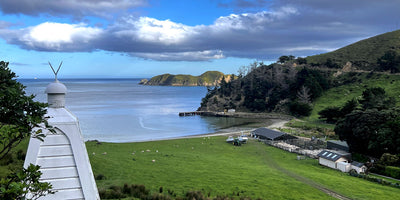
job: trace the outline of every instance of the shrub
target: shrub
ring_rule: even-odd
[[[399,179],[397,178],[400,178],[400,168],[398,167],[390,166],[386,166],[385,170],[385,174],[391,177]]]
[[[311,114],[312,108],[310,104],[294,101],[294,102],[289,103],[289,110],[292,115],[297,116],[309,116]]]
[[[194,200],[192,199],[199,200],[204,200],[207,198],[205,197],[204,196],[201,191],[190,191],[186,193],[185,198],[185,199],[190,200]]]
[[[99,174],[95,176],[95,180],[105,180],[105,176],[103,174]]]

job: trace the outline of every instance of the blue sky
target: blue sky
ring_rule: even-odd
[[[0,60],[8,61],[12,70],[21,78],[42,78],[53,77],[47,61],[57,66],[62,60],[64,64],[59,73],[59,78],[81,78],[149,77],[163,73],[199,75],[207,70],[217,70],[227,74],[236,73],[239,67],[248,65],[255,61],[274,62],[281,55],[307,56],[327,52],[366,38],[400,28],[400,1],[396,0],[279,0],[63,0],[56,1],[37,0],[0,0]]]

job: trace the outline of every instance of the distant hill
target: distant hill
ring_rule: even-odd
[[[329,58],[333,62],[341,66],[345,65],[349,61],[359,69],[366,70],[372,70],[375,66],[378,58],[382,57],[388,50],[393,50],[400,54],[400,30],[390,32],[375,36],[352,44],[329,53],[306,57],[308,63],[322,64],[326,63]]]
[[[215,71],[208,71],[199,76],[185,75],[178,75],[164,74],[156,76],[152,78],[148,81],[144,80],[141,81],[141,84],[146,85],[151,85],[172,86],[215,86],[219,84],[222,80],[224,78],[226,82],[230,82],[232,79],[236,79],[236,76],[232,75],[225,75],[221,72]]]

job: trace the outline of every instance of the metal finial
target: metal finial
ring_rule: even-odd
[[[49,61],[48,62],[55,76],[55,81],[58,81],[57,76],[58,73],[60,69],[63,62],[62,60],[61,62],[56,72]]]

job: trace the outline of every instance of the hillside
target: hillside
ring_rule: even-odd
[[[226,82],[229,82],[237,77],[230,75],[224,75],[223,73],[216,71],[208,71],[199,76],[185,75],[177,75],[165,74],[156,76],[147,81],[142,80],[140,84],[147,85],[151,85],[172,86],[215,86],[219,84],[222,80],[224,78]]]
[[[342,66],[349,61],[359,69],[366,70],[372,70],[376,65],[377,59],[383,56],[387,51],[391,50],[395,51],[400,55],[400,30],[390,32],[375,36],[352,44],[329,53],[306,57],[308,63],[322,64],[326,63],[329,58],[332,62],[336,63],[340,66]]]
[[[233,108],[238,111],[253,112],[273,112],[289,114],[296,116],[310,116],[314,120],[318,120],[318,111],[334,105],[340,106],[352,98],[359,98],[361,94],[366,88],[375,87],[382,87],[388,95],[394,97],[399,102],[398,84],[399,76],[394,72],[400,72],[400,30],[387,33],[363,40],[329,53],[307,57],[305,62],[303,58],[293,59],[268,65],[261,63],[254,67],[244,76],[209,92],[203,99],[199,111],[220,111]],[[389,50],[399,53],[394,57],[391,71],[383,68],[377,68],[377,60]],[[335,67],[327,66],[324,62],[328,60],[340,62]],[[343,65],[349,61],[353,62],[352,65]],[[380,71],[375,73],[371,71]]]

